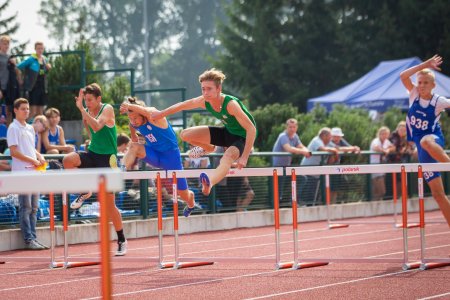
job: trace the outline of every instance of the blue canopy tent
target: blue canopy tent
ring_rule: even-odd
[[[391,107],[397,107],[403,110],[408,109],[408,94],[398,75],[404,70],[421,63],[422,61],[416,57],[406,59],[387,61],[382,62],[376,67],[364,76],[342,88],[322,96],[307,100],[307,111],[312,110],[317,103],[325,107],[330,112],[335,104],[342,104],[354,108],[364,108],[370,110],[374,110],[381,113],[387,110]],[[450,97],[450,78],[438,72],[435,72],[436,78],[436,88],[433,90],[438,94],[446,97]]]

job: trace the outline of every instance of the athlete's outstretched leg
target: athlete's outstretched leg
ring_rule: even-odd
[[[436,142],[435,137],[431,135],[428,135],[421,139],[420,144],[423,149],[424,150],[428,152],[428,154],[436,160],[440,162],[450,162],[450,158],[449,157],[445,152],[443,148],[437,143]]]
[[[441,177],[438,177],[428,182],[428,184],[432,193],[432,195],[438,204],[438,205],[444,216],[450,228],[450,202],[445,193]]]
[[[180,138],[184,141],[190,144],[201,147],[202,148],[207,152],[213,152],[215,148],[215,146],[211,144],[210,145],[211,140],[209,127],[207,126],[195,126],[197,127],[193,127],[185,129],[180,133]]]

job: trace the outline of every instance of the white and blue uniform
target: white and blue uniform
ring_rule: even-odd
[[[55,134],[53,135],[49,129],[48,135],[49,143],[51,145],[58,145],[59,143],[59,138],[60,134],[59,125],[58,127],[57,125]]]
[[[145,137],[146,142],[145,147],[146,154],[145,161],[155,167],[167,170],[183,170],[180,152],[176,136],[169,122],[167,128],[160,128],[149,122],[147,122],[138,127],[132,126],[134,128]],[[188,188],[186,178],[177,178],[177,186],[178,190],[185,190]]]
[[[416,86],[411,90],[410,97],[410,108],[409,108],[406,120],[408,141],[412,141],[417,145],[419,163],[436,163],[437,161],[431,157],[429,153],[422,148],[420,142],[423,137],[431,135],[435,138],[436,143],[443,147],[444,147],[444,139],[439,121],[441,112],[446,108],[450,107],[450,101],[444,97],[434,94],[432,96],[431,100],[426,100],[420,99]],[[424,172],[424,179],[428,182],[440,176],[440,172],[431,172]]]

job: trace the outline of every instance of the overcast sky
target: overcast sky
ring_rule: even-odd
[[[30,53],[34,52],[34,42],[38,40],[43,41],[47,49],[45,50],[55,50],[56,46],[54,41],[49,38],[48,33],[43,24],[42,20],[39,22],[38,12],[41,0],[8,0],[10,3],[2,18],[5,18],[10,16],[17,12],[18,14],[16,19],[19,24],[19,29],[13,37],[15,39],[22,43],[28,41],[29,41],[26,49],[26,53]]]

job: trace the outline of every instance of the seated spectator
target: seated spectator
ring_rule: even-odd
[[[314,137],[309,144],[308,148],[310,152],[321,151],[325,151],[331,153],[337,160],[338,156],[338,149],[331,147],[326,146],[331,140],[331,131],[329,127],[325,127],[319,130],[318,136]],[[311,176],[307,175],[305,179],[306,180],[303,186],[300,190],[301,194],[298,200],[304,202],[308,205],[314,204],[317,200],[319,193],[319,176]],[[321,155],[313,155],[309,157],[304,157],[301,163],[302,166],[308,166],[321,165],[323,160],[327,161],[329,157],[328,155],[323,159]]]
[[[6,118],[4,115],[0,115],[0,138],[6,138],[7,131]]]
[[[0,171],[11,171],[11,161],[9,160],[0,159]],[[9,148],[7,148],[2,154],[0,151],[0,157],[3,156],[9,156],[10,154]]]
[[[237,208],[236,209],[237,212],[244,211],[250,204],[255,197],[255,193],[250,185],[249,178],[245,176],[241,177],[227,177],[227,187],[230,191],[230,197],[228,201],[222,202],[223,207]]]
[[[46,149],[46,154],[52,154],[69,153],[75,151],[74,145],[66,144],[64,132],[63,128],[59,125],[60,121],[60,111],[55,108],[49,108],[45,111],[45,115],[48,121],[49,127],[46,134],[42,134],[42,143],[44,147],[40,150]]]
[[[187,168],[209,168],[210,166],[210,161],[209,157],[204,157],[194,158],[186,157],[184,161],[184,167]],[[190,149],[194,148],[194,145],[190,145],[192,144],[189,145]]]
[[[378,130],[376,138],[372,140],[370,147],[371,151],[379,152],[382,154],[370,154],[370,164],[379,164],[384,161],[387,155],[393,151],[395,151],[395,146],[390,142],[388,138],[390,134],[390,130],[387,126],[383,126]],[[372,200],[382,200],[386,192],[385,179],[385,173],[377,173],[371,175],[372,181]]]
[[[130,144],[131,139],[126,134],[122,133],[119,133],[117,137],[117,150],[118,154],[125,154],[127,151]]]
[[[350,153],[348,152],[356,153],[360,153],[360,148],[357,146],[353,146],[344,139],[344,134],[341,128],[337,127],[331,128],[331,140],[327,146],[336,148],[339,152]],[[330,196],[330,200],[331,204],[336,203],[339,189],[344,186],[348,183],[348,177],[345,175],[330,175],[330,189],[331,191]],[[328,160],[328,164],[340,164],[341,156],[330,156]]]
[[[389,141],[392,143],[395,148],[394,152],[390,153],[387,157],[387,161],[390,163],[401,163],[410,162],[411,158],[414,156],[417,151],[414,144],[407,141],[406,121],[400,121],[397,126],[395,131],[392,132],[389,137]]]
[[[46,153],[46,150],[44,145],[43,144],[43,138],[44,134],[46,134],[48,127],[48,122],[47,118],[43,115],[39,115],[35,117],[33,121],[32,126],[35,132],[35,146],[36,150],[40,153]]]

